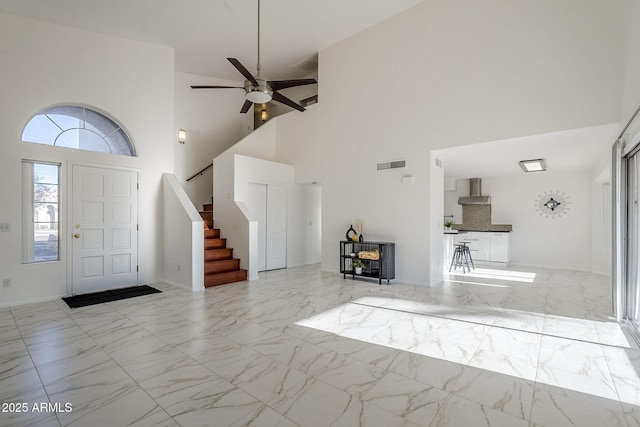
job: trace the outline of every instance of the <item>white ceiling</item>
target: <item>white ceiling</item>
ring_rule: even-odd
[[[14,0],[0,0],[0,12],[32,18],[150,43],[170,46],[175,49],[176,71],[235,80],[244,80],[225,58],[234,57],[240,60],[250,72],[255,72],[257,60],[257,0]],[[293,66],[314,56],[319,51],[407,9],[424,0],[324,0],[320,1],[284,0],[268,0],[261,3],[261,52],[262,74],[272,79],[283,79],[300,77],[310,73]]]
[[[546,160],[547,171],[563,172],[568,171],[590,171],[604,156],[609,157],[611,147],[620,130],[620,125],[616,123],[606,125],[548,133],[530,136],[476,144],[440,150],[436,152],[437,157],[443,161],[446,178],[462,178],[506,176],[524,173],[519,165],[519,161],[542,158]]]
[[[257,56],[257,0],[0,0],[0,13],[7,13],[140,41],[173,47],[175,51],[176,71],[239,81],[244,79],[225,58],[236,57],[251,71],[255,72]],[[298,78],[310,74],[295,65],[315,57],[317,52],[424,1],[420,0],[265,0],[261,7],[261,51],[262,74],[272,79]],[[517,161],[535,158],[546,158],[549,171],[585,170],[590,169],[607,150],[620,127],[616,124],[478,144],[438,151],[438,156],[444,161],[446,177],[462,178],[499,176],[522,173]]]

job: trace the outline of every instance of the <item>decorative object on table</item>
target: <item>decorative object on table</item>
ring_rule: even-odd
[[[377,250],[361,251],[357,254],[359,259],[378,260],[380,259],[380,255],[379,250],[375,249]]]
[[[362,274],[363,269],[365,266],[363,262],[361,260],[357,259],[358,260],[353,261],[352,266],[354,268],[355,274],[360,275]]]
[[[539,215],[544,217],[553,219],[558,218],[568,213],[571,203],[568,196],[564,193],[554,190],[550,190],[539,195],[536,199],[535,204],[535,208]]]
[[[448,230],[452,228],[453,222],[452,220],[447,220],[444,224],[445,228],[448,229]]]
[[[362,222],[357,222],[356,225],[356,230],[359,237],[358,240],[359,242],[363,242],[364,240],[363,231],[364,227],[364,223]]]
[[[357,233],[355,229],[354,230],[353,225],[350,225],[350,226],[346,233],[346,240],[354,241],[354,235],[355,237],[355,241],[357,241]]]

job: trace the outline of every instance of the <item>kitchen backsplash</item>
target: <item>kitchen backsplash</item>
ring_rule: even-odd
[[[491,204],[487,205],[466,205],[462,206],[462,223],[466,229],[483,230],[491,230]]]

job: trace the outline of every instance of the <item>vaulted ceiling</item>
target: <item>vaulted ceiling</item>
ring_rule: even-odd
[[[257,0],[135,0],[1,0],[0,12],[22,16],[136,40],[173,47],[175,52],[176,71],[236,80],[240,80],[238,73],[224,58],[237,57],[250,71],[254,72],[257,60]],[[263,75],[279,79],[299,77],[310,73],[301,66],[307,61],[314,60],[317,52],[405,10],[421,2],[423,0],[332,0],[312,1],[290,0],[266,0],[261,3],[261,59]]]

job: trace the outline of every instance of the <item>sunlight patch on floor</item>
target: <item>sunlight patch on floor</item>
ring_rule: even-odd
[[[476,267],[476,268],[466,273],[461,273],[454,271],[450,273],[446,270],[445,275],[445,279],[447,276],[460,275],[470,277],[486,279],[510,281],[528,283],[533,283],[536,277],[536,273],[526,272],[511,270],[505,270]]]
[[[490,283],[474,282],[455,280],[446,280],[446,282],[451,283],[456,283],[466,285],[473,285],[490,287],[505,288],[510,288],[510,286],[508,285],[501,285]]]
[[[510,318],[516,322],[529,317],[544,319],[544,314],[494,308],[479,310],[474,313],[472,308],[446,307],[405,298],[391,298],[372,296],[357,299],[297,322],[296,325],[317,329],[344,337],[478,368],[530,381],[534,381],[608,399],[625,401],[625,396],[619,396],[613,379],[624,367],[625,383],[636,384],[640,394],[640,378],[626,352],[631,346],[630,342],[625,349],[624,339],[618,341],[620,346],[579,339],[571,339],[551,334],[519,330],[515,327],[493,326],[497,322]],[[553,315],[554,321],[565,322],[575,327],[582,325],[590,325],[587,320]],[[603,322],[611,334],[623,335],[618,324],[614,322]],[[627,403],[638,403],[627,397]],[[618,367],[610,368],[612,362]],[[447,317],[448,312],[453,318]]]

